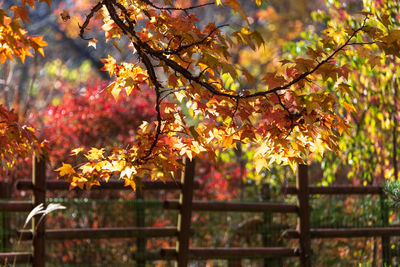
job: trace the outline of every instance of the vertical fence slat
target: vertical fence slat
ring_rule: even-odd
[[[190,160],[186,158],[185,161],[185,169],[181,179],[182,185],[182,191],[180,195],[180,210],[179,212],[177,229],[178,231],[178,238],[176,246],[177,252],[177,267],[184,267],[188,266],[189,243],[191,222],[192,209],[193,191],[194,182],[195,166],[195,160]]]
[[[46,163],[45,158],[41,155],[36,155],[33,159],[32,181],[34,186],[33,191],[33,202],[35,207],[43,203],[44,206],[46,206]],[[32,229],[34,233],[33,242],[33,267],[45,267],[45,218],[39,223],[40,218],[41,214],[32,218]]]
[[[310,210],[309,199],[308,176],[308,166],[299,164],[297,170],[296,185],[298,193],[298,201],[299,211],[298,226],[300,234],[300,258],[302,267],[311,267],[311,249],[310,226]]]
[[[145,225],[145,216],[144,197],[143,190],[141,189],[137,189],[136,194],[135,212],[136,218],[135,217],[137,227],[144,227]],[[136,240],[136,258],[137,256],[136,265],[138,267],[145,267],[146,263],[146,261],[144,258],[146,247],[146,239],[143,237],[138,237]]]
[[[382,257],[384,266],[392,266],[391,248],[390,245],[390,236],[383,236],[381,237],[382,245]],[[382,226],[386,228],[389,224],[389,211],[387,205],[387,203],[385,203],[385,199],[386,199],[385,195],[382,191],[379,196],[380,197],[381,213]]]
[[[9,251],[9,250],[12,246],[10,242],[10,215],[8,212],[2,211],[4,212],[0,212],[1,228],[1,234],[2,238],[0,242],[1,242],[1,247],[2,251]],[[10,200],[11,198],[11,189],[10,185],[11,184],[6,181],[1,181],[0,184],[0,198],[6,200]]]

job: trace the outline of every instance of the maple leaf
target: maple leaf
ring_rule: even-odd
[[[30,39],[30,43],[33,49],[38,52],[43,56],[44,56],[44,51],[42,47],[46,46],[49,44],[41,39],[43,39],[43,37],[41,36],[37,36],[35,37],[31,37]]]
[[[99,160],[104,158],[103,153],[104,153],[104,149],[103,148],[99,149],[92,147],[89,151],[85,156],[90,160]]]
[[[61,176],[68,176],[76,173],[74,169],[71,164],[62,163],[62,166],[59,168],[55,170],[61,173],[58,174]]]
[[[78,169],[78,173],[69,179],[75,185],[89,188],[97,183],[98,178],[109,179],[111,175],[119,175],[123,179],[136,181],[126,183],[134,187],[141,182],[135,176],[148,176],[155,179],[165,179],[169,173],[179,170],[183,165],[177,163],[182,156],[190,158],[205,154],[212,156],[218,155],[215,149],[226,151],[239,143],[245,147],[260,146],[256,151],[254,167],[258,172],[272,163],[295,165],[301,161],[301,156],[308,154],[311,144],[321,150],[339,150],[337,135],[346,132],[347,125],[337,114],[356,113],[336,98],[337,93],[349,101],[353,101],[352,90],[344,81],[356,89],[356,82],[360,80],[369,95],[372,76],[378,79],[379,75],[366,75],[354,79],[356,67],[362,72],[368,72],[372,66],[376,72],[388,73],[381,62],[385,58],[383,52],[399,57],[400,51],[399,31],[396,25],[389,25],[393,18],[391,12],[383,11],[369,21],[348,22],[345,11],[340,17],[347,22],[330,21],[321,38],[313,34],[299,36],[312,39],[293,45],[291,61],[282,61],[283,65],[268,73],[262,71],[274,67],[281,47],[274,47],[269,37],[266,43],[261,33],[275,36],[275,29],[272,7],[268,7],[268,31],[253,31],[253,25],[239,26],[234,33],[230,30],[222,31],[213,20],[199,23],[191,8],[181,8],[181,4],[167,0],[151,5],[141,1],[110,1],[93,4],[80,29],[82,34],[86,32],[91,22],[95,22],[105,34],[107,42],[111,43],[121,54],[134,54],[127,60],[111,56],[103,60],[104,68],[114,79],[106,89],[119,102],[124,101],[123,95],[136,99],[145,91],[151,91],[156,97],[150,105],[155,115],[130,135],[129,146],[113,150],[92,149],[85,155],[88,162]],[[22,61],[34,51],[43,54],[41,39],[30,40],[20,21],[26,22],[26,12],[14,10],[15,21],[0,13],[1,20],[17,29],[2,39],[11,41],[0,47],[14,47],[0,52],[0,61],[19,57]],[[229,6],[240,15],[236,19],[249,22],[239,0],[216,0],[214,4]],[[109,123],[105,120],[97,132],[104,132],[109,128],[125,128],[131,123],[121,123],[119,118]],[[14,139],[25,134],[17,127],[11,128],[6,137]],[[248,57],[251,48],[255,52],[248,64],[242,64],[242,57]],[[285,37],[279,37],[278,46],[285,46]],[[300,58],[298,53],[307,50],[307,58]],[[32,0],[23,0],[23,4],[32,5]],[[127,104],[117,109],[129,109],[131,105]],[[65,20],[69,20],[69,14],[63,11]],[[97,40],[88,43],[95,48]],[[106,104],[102,102],[98,105],[106,109]],[[141,114],[143,106],[134,116]],[[258,6],[262,0],[255,0]],[[366,56],[363,62],[359,56]],[[100,111],[103,116],[108,111]]]
[[[30,20],[28,14],[28,10],[26,8],[19,6],[13,6],[9,9],[14,12],[14,18],[19,18],[21,19],[23,23]]]
[[[76,148],[72,150],[71,151],[71,155],[77,155],[84,150],[84,147],[78,147],[80,148]]]
[[[282,76],[277,76],[276,73],[267,73],[263,78],[263,80],[269,87],[271,89],[281,85],[286,81],[284,77]]]
[[[22,0],[22,5],[28,4],[31,8],[34,8],[34,4],[35,0]]]

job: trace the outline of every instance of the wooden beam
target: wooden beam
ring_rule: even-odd
[[[0,204],[0,211],[2,212],[4,211],[9,212],[28,212],[32,210],[34,206],[32,202],[22,201],[1,201]]]
[[[300,236],[299,231],[296,229],[290,229],[283,231],[283,233],[281,235],[282,238],[294,239],[298,239]]]
[[[188,250],[188,255],[190,259],[222,259],[245,258],[257,258],[280,257],[295,257],[299,256],[299,249],[294,249],[281,247],[245,248],[221,248],[192,248]],[[160,253],[162,257],[169,258],[177,255],[176,249],[161,249]]]
[[[167,256],[162,256],[160,251],[146,252],[144,254],[140,254],[134,253],[132,257],[133,257],[134,260],[140,260],[142,259],[151,262],[151,261],[166,260],[176,260],[177,255],[175,249],[173,249],[175,252],[175,254]]]
[[[193,201],[192,206],[192,210],[197,211],[215,211],[238,212],[265,212],[288,213],[297,213],[298,209],[297,205],[293,204],[279,203],[266,203],[262,202],[244,203],[221,202],[197,201]],[[164,209],[180,209],[179,201],[164,201],[163,205]]]
[[[97,239],[120,238],[139,238],[152,237],[168,237],[177,235],[177,229],[174,227],[139,227],[127,228],[99,228],[95,229],[89,228],[61,229],[46,229],[45,234],[46,239],[51,240],[59,240],[82,239]],[[21,234],[21,240],[30,240],[34,237],[32,231],[28,230],[22,230],[18,232]]]
[[[0,264],[3,266],[13,266],[14,261],[17,264],[28,264],[32,262],[32,255],[31,253],[19,252],[5,252],[7,253],[2,252],[1,254],[0,252]]]
[[[367,237],[390,236],[400,236],[400,227],[373,227],[369,228],[367,227],[365,228],[332,228],[322,229],[324,228],[311,229],[310,233],[312,238],[341,238],[362,237]]]
[[[180,182],[170,181],[166,181],[165,183],[161,181],[143,181],[143,190],[178,190],[182,189],[182,185]],[[91,190],[132,190],[131,187],[125,185],[124,181],[120,180],[111,180],[107,182],[100,182],[101,186],[93,186]],[[70,183],[64,181],[58,180],[47,180],[46,185],[48,190],[69,190],[70,186]],[[17,182],[16,187],[19,190],[33,190],[33,185],[32,181],[26,180],[21,180]],[[199,188],[199,182],[195,180],[194,184],[194,188],[197,189]]]
[[[188,267],[188,257],[189,245],[191,222],[192,210],[193,192],[195,169],[195,160],[189,160],[187,157],[185,160],[185,169],[182,175],[181,182],[183,186],[179,202],[180,206],[178,218],[178,223],[177,227],[178,231],[178,239],[176,245],[177,259],[176,263],[178,267]]]
[[[32,183],[33,185],[33,202],[34,208],[41,204],[46,208],[46,161],[44,155],[35,155],[33,158]],[[32,220],[32,230],[35,234],[33,237],[33,256],[32,267],[45,267],[46,261],[46,254],[45,250],[46,246],[45,241],[45,227],[46,217],[42,218],[41,214],[33,217]]]
[[[390,237],[391,236],[381,236],[382,246],[381,250],[382,252],[382,261],[384,266],[392,266],[391,244]],[[380,202],[380,205],[381,219],[384,227],[388,227],[390,224],[389,219],[390,215],[388,207],[388,205],[385,200],[386,200],[386,195],[383,193],[381,193],[379,198]]]
[[[311,256],[312,252],[311,248],[310,225],[310,213],[309,198],[308,175],[308,166],[299,164],[297,169],[296,184],[298,201],[299,211],[299,215],[298,220],[297,227],[299,231],[300,253],[300,259],[302,267],[311,267]]]
[[[145,208],[143,204],[144,200],[144,194],[143,190],[139,189],[137,189],[136,194],[136,205],[134,205],[135,219],[136,227],[141,228],[141,227],[145,227]],[[140,255],[144,255],[146,251],[146,239],[143,237],[139,237],[137,238],[136,239],[136,249],[135,254]],[[145,267],[146,263],[146,260],[142,257],[140,257],[136,259],[136,267]]]
[[[313,195],[320,194],[324,195],[343,194],[381,194],[383,191],[382,187],[378,186],[356,186],[338,185],[334,185],[332,186],[309,186],[309,194]],[[294,195],[297,194],[297,188],[293,186],[288,186],[283,190],[286,194],[290,194]]]
[[[400,227],[393,227],[387,226],[389,227],[375,227],[353,228],[314,228],[310,229],[310,234],[311,238],[343,238],[364,237],[368,237],[391,236],[400,236]],[[299,231],[294,229],[290,229],[283,232],[282,236],[285,238],[291,238],[295,239],[300,237]]]

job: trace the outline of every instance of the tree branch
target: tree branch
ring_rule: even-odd
[[[216,3],[214,2],[210,2],[203,4],[192,6],[184,8],[172,7],[160,7],[156,5],[149,0],[139,0],[142,2],[154,8],[159,10],[176,11],[186,11],[184,12],[194,9],[204,7],[209,5],[213,5]]]

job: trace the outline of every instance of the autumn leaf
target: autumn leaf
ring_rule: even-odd
[[[63,10],[60,14],[61,19],[65,22],[66,22],[71,18],[68,12],[69,11]]]
[[[72,150],[71,151],[71,155],[77,155],[84,150],[84,147],[78,147],[80,148],[76,148]]]
[[[20,18],[22,21],[24,23],[28,21],[29,21],[28,10],[26,8],[19,6],[13,6],[9,9],[14,12],[14,17],[16,18]]]
[[[76,173],[72,166],[72,165],[64,163],[61,164],[63,165],[59,168],[55,170],[58,171],[60,176],[67,176],[72,175]]]
[[[28,4],[31,8],[34,8],[34,0],[22,0],[22,5]]]

